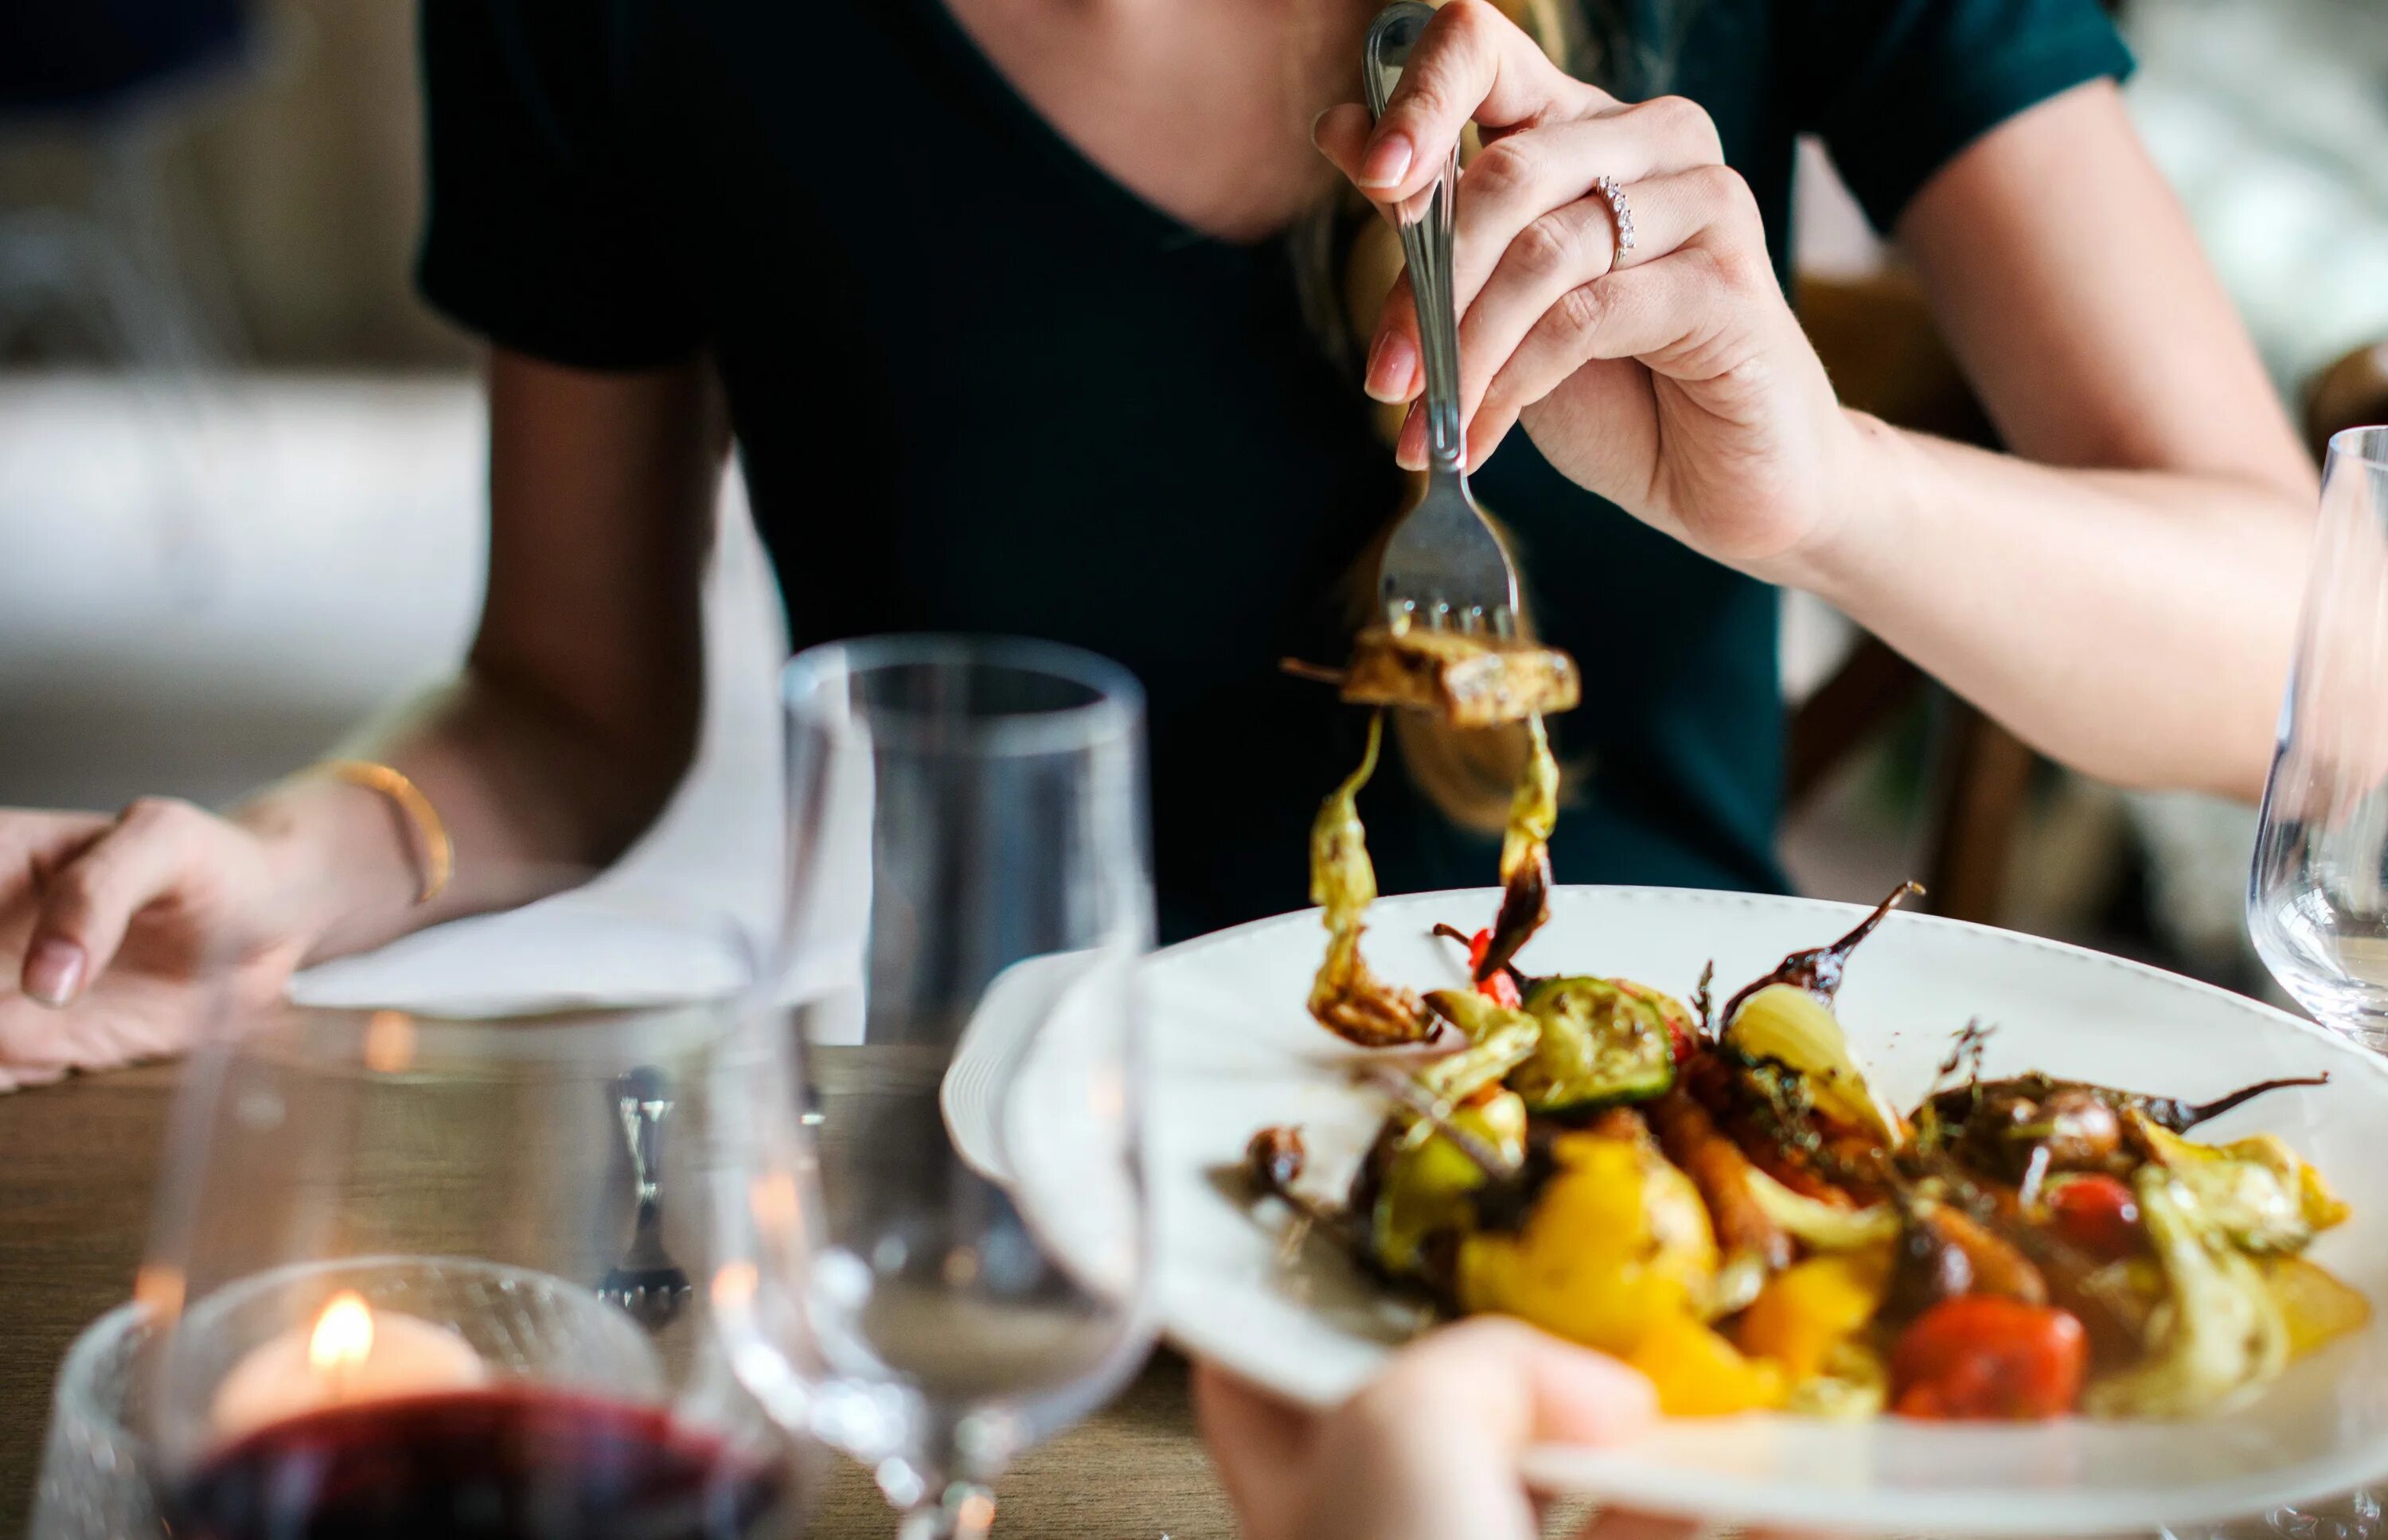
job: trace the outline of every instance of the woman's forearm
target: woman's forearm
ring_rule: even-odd
[[[1819,594],[2045,753],[2091,775],[2128,785],[2186,787],[2250,799],[2260,792],[2292,650],[2313,505],[2276,486],[2206,475],[2054,468],[1898,430],[1854,412],[1865,490],[1781,578]]]
[[[701,590],[729,428],[708,365],[701,358],[650,372],[599,372],[568,369],[501,350],[490,359],[491,520],[487,597],[478,634],[462,678],[367,733],[345,752],[392,765],[414,781],[446,826],[455,850],[452,881],[433,903],[420,904],[420,853],[400,811],[377,793],[321,776],[302,776],[260,795],[237,817],[263,834],[312,960],[371,947],[430,923],[518,904],[566,887],[615,858],[654,819],[686,769],[695,744],[704,691]]]
[[[616,733],[578,721],[477,668],[362,736],[342,752],[389,764],[411,778],[435,809],[455,852],[452,879],[431,903],[418,903],[424,873],[421,832],[382,794],[325,775],[301,773],[257,795],[233,815],[264,840],[298,932],[310,938],[309,963],[370,948],[430,924],[520,904],[571,886],[617,856],[654,819],[686,769],[696,732],[697,692],[693,685],[642,732]]]

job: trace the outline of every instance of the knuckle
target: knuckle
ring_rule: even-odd
[[[1505,20],[1491,0],[1450,0],[1440,10],[1437,19],[1444,34],[1450,38],[1473,43],[1481,41],[1489,35],[1488,30]]]
[[[171,797],[144,796],[128,804],[120,820],[121,827],[129,831],[150,832],[170,832],[185,827],[206,816],[191,803]]]
[[[1554,309],[1557,325],[1567,336],[1581,338],[1596,334],[1609,313],[1608,292],[1603,284],[1595,282],[1579,285],[1566,292]]]
[[[1537,156],[1519,135],[1498,140],[1483,148],[1467,165],[1462,182],[1463,192],[1476,193],[1488,202],[1504,203],[1530,189],[1538,179]]]
[[[1637,109],[1662,138],[1681,145],[1688,156],[1705,164],[1722,160],[1721,136],[1709,112],[1698,103],[1683,95],[1668,95],[1651,99]]]
[[[1581,246],[1573,222],[1555,212],[1536,218],[1522,229],[1512,246],[1523,270],[1529,276],[1539,278],[1555,277],[1568,271]]]

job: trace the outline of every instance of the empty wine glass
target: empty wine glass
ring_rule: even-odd
[[[2331,440],[2298,641],[2260,823],[2248,898],[2249,924],[2257,951],[2280,984],[2320,1022],[2376,1050],[2388,1049],[2388,428],[2348,429]]]
[[[236,1022],[197,1051],[184,1074],[140,1293],[165,1323],[146,1397],[152,1483],[177,1536],[233,1540],[439,1534],[493,1540],[753,1540],[796,1532],[801,1482],[787,1437],[728,1370],[698,1290],[682,1309],[626,1309],[607,1280],[660,1256],[698,1280],[746,1262],[711,1227],[718,1187],[766,1182],[758,1159],[787,1145],[749,1123],[748,1086],[776,1077],[782,1035],[742,996],[621,1009],[558,1008],[479,1019],[436,1019],[392,1010],[280,1010]]]
[[[791,1142],[809,1133],[822,1202],[806,1207],[804,1183],[730,1195],[756,1233],[757,1274],[716,1282],[716,1306],[739,1371],[768,1407],[870,1467],[911,1537],[983,1535],[995,1512],[989,1484],[1018,1451],[1098,1406],[1131,1374],[1150,1346],[1149,1249],[1134,1092],[1135,966],[1150,944],[1152,903],[1144,814],[1141,691],[1117,665],[1066,647],[1010,640],[896,637],[811,649],[787,669],[791,984],[807,1034],[803,1117],[778,1120]]]
[[[2248,894],[2248,922],[2257,952],[2280,985],[2319,1022],[2376,1051],[2388,1050],[2388,427],[2342,431],[2331,442],[2297,644],[2263,806]],[[2377,1492],[2356,1492],[2328,1503],[2274,1509],[2251,1527],[2290,1540],[2371,1540],[2388,1531]]]

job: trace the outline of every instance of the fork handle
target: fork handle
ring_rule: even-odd
[[[623,1133],[630,1155],[642,1227],[658,1198],[661,1174],[661,1125],[673,1107],[668,1082],[660,1070],[641,1066],[616,1078],[611,1087]]]
[[[1418,322],[1425,378],[1425,411],[1430,473],[1463,477],[1458,354],[1454,294],[1452,284],[1458,154],[1454,145],[1430,188],[1426,211],[1418,220],[1396,216]],[[1380,12],[1369,30],[1364,56],[1364,82],[1372,116],[1381,119],[1411,45],[1434,9],[1417,0],[1399,0]]]

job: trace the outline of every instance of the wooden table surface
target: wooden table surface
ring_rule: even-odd
[[[0,1533],[19,1533],[27,1521],[57,1366],[75,1335],[90,1321],[126,1297],[144,1244],[165,1119],[178,1069],[171,1065],[146,1067],[0,1097]],[[1026,1456],[1000,1484],[997,1536],[1069,1536],[1093,1540],[1223,1540],[1235,1533],[1232,1518],[1193,1431],[1184,1363],[1164,1350],[1110,1407]],[[860,1468],[840,1458],[807,1534],[823,1536],[886,1538],[896,1523]]]

